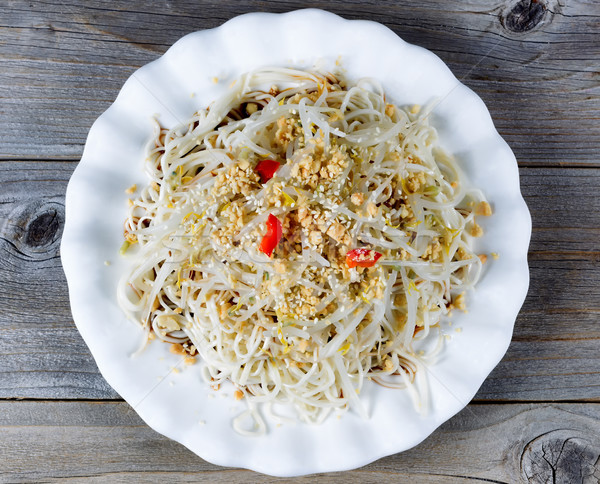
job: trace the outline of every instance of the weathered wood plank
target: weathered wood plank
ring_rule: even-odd
[[[52,397],[52,394],[65,398],[119,398],[103,379],[72,321],[66,283],[59,256],[59,247],[64,221],[64,198],[67,182],[76,164],[72,162],[34,163],[0,162],[0,177],[2,188],[0,195],[0,348],[0,397]]]
[[[484,482],[508,483],[577,482],[592,483],[600,479],[600,406],[596,404],[515,405],[471,405],[445,424],[420,445],[403,453],[389,456],[357,470],[319,475],[319,482],[383,482],[448,483]],[[0,479],[4,482],[103,482],[108,479],[124,482],[155,482],[159,480],[194,482],[210,473],[210,482],[244,483],[313,482],[316,476],[287,479],[272,478],[245,470],[218,467],[204,461],[182,446],[156,433],[144,424],[127,404],[119,403],[3,401],[0,406]]]
[[[600,197],[590,195],[600,191],[600,169],[523,168],[521,172],[522,190],[530,206],[535,226],[530,253],[531,285],[529,296],[517,321],[513,342],[506,356],[485,383],[476,398],[480,400],[547,400],[600,399],[600,330],[597,323],[600,312],[600,278],[598,241],[600,237]],[[59,260],[59,242],[64,220],[64,194],[68,180],[76,164],[72,162],[6,162],[0,162],[0,181],[3,187],[0,199],[0,397],[49,398],[118,398],[101,377],[86,347],[76,331],[70,313],[66,284]]]
[[[177,0],[167,4],[130,1],[116,6],[105,0],[94,0],[83,5],[58,2],[12,0],[0,13],[0,58],[3,67],[0,73],[1,106],[0,129],[4,134],[0,158],[46,158],[79,159],[90,125],[113,101],[121,85],[134,70],[159,56],[180,37],[195,30],[215,27],[233,16],[252,11],[282,12],[305,7],[325,8],[348,18],[372,19],[387,25],[406,40],[428,48],[438,54],[463,81],[480,94],[489,107],[499,129],[523,164],[599,164],[600,125],[597,121],[600,103],[600,80],[597,60],[600,56],[600,4],[596,2],[520,2],[452,1],[439,8],[439,3],[418,1],[396,2],[321,1],[251,2]]]

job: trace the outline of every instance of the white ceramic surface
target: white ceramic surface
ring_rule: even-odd
[[[216,29],[192,33],[179,40],[162,57],[135,72],[124,85],[114,104],[92,125],[82,159],[69,182],[66,198],[66,221],[61,249],[75,323],[90,349],[104,377],[153,429],[183,444],[208,461],[225,466],[242,467],[273,475],[287,476],[355,468],[416,445],[468,403],[509,346],[515,319],[527,292],[529,276],[526,256],[531,232],[530,215],[520,193],[517,165],[513,153],[497,132],[482,100],[456,79],[440,59],[427,50],[406,43],[381,24],[365,21],[349,21],[320,10],[304,10],[283,14],[250,14],[235,18]],[[233,431],[230,420],[246,407],[233,399],[231,387],[214,392],[200,380],[198,364],[178,373],[171,371],[180,361],[164,344],[152,344],[136,359],[130,356],[140,344],[141,330],[125,319],[116,302],[116,283],[128,259],[119,257],[127,196],[123,191],[135,182],[144,186],[143,147],[152,134],[150,118],[157,113],[162,124],[170,127],[216,99],[242,72],[268,65],[333,68],[338,60],[350,78],[373,77],[381,81],[389,97],[397,104],[424,104],[437,99],[433,119],[444,148],[458,159],[472,183],[483,190],[494,209],[494,216],[482,221],[486,234],[478,243],[479,252],[500,254],[498,261],[490,258],[478,287],[468,295],[469,314],[455,314],[450,338],[440,359],[426,371],[431,403],[426,415],[417,414],[407,393],[368,384],[361,396],[371,417],[365,421],[353,412],[328,419],[322,426],[268,422],[268,434],[258,438],[242,437]]]

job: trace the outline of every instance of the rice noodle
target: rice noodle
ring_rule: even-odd
[[[289,405],[303,422],[321,423],[332,410],[352,409],[367,418],[358,394],[367,377],[389,388],[408,388],[420,409],[427,405],[426,390],[413,382],[425,379],[424,362],[433,355],[420,355],[414,343],[431,336],[438,339],[432,354],[442,351],[441,318],[454,308],[465,308],[462,292],[473,287],[481,274],[482,262],[472,250],[472,235],[480,235],[473,207],[489,208],[480,191],[469,187],[458,165],[436,145],[436,133],[419,109],[402,109],[386,102],[382,87],[372,78],[353,83],[337,75],[280,68],[266,68],[245,74],[225,95],[181,125],[169,129],[156,125],[154,138],[148,145],[146,171],[150,183],[132,201],[125,227],[125,248],[131,264],[119,283],[118,300],[126,315],[144,327],[145,334],[175,345],[177,351],[202,359],[202,375],[212,387],[231,381],[248,403],[248,410],[234,420],[234,428],[246,436],[268,431],[257,405]],[[261,245],[271,215],[281,223],[282,238],[269,258]],[[350,267],[350,251],[360,247],[381,254],[380,262]],[[260,179],[257,167],[265,157],[281,163],[271,180]]]

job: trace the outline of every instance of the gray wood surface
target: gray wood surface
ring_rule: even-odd
[[[156,58],[185,33],[216,26],[238,14],[253,11],[282,12],[302,7],[321,7],[350,18],[371,19],[387,25],[406,40],[432,50],[485,101],[501,134],[510,144],[519,160],[522,190],[532,214],[534,228],[530,250],[531,289],[516,324],[513,340],[505,358],[487,379],[471,405],[414,450],[388,457],[357,471],[319,476],[323,482],[572,482],[599,483],[600,403],[600,68],[600,3],[593,0],[406,1],[250,2],[181,0],[166,2],[120,1],[39,1],[9,0],[0,11],[0,190],[0,482],[32,482],[62,480],[155,482],[159,480],[229,482],[280,482],[251,472],[215,467],[149,429],[104,381],[72,322],[66,285],[58,256],[64,217],[64,195],[67,182],[81,154],[90,125],[113,101],[124,81],[135,69]]]
[[[0,78],[4,98],[0,129],[4,136],[0,158],[79,158],[90,124],[111,104],[124,81],[137,68],[154,59],[185,33],[216,26],[238,14],[254,11],[282,12],[305,7],[326,8],[345,17],[375,20],[388,26],[406,40],[430,49],[441,57],[459,78],[480,95],[489,107],[499,130],[523,164],[589,164],[598,158],[595,149],[600,142],[600,125],[597,121],[597,100],[600,93],[599,80],[598,4],[595,0],[570,2],[546,0],[537,3],[545,6],[539,14],[519,13],[518,1],[369,1],[297,1],[199,2],[195,0],[160,2],[94,0],[85,2],[13,0],[0,14],[0,52],[3,62]]]
[[[353,483],[400,482],[423,483],[457,483],[478,482],[515,483],[529,478],[531,482],[597,482],[600,477],[600,408],[593,404],[540,404],[482,405],[472,404],[440,428],[420,445],[404,453],[384,458],[357,470],[320,475],[320,481]],[[6,482],[20,481],[31,482],[62,480],[81,482],[104,482],[107,478],[124,482],[155,482],[159,479],[174,482],[196,482],[204,477],[207,481],[233,484],[251,482],[271,483],[291,481],[301,483],[315,482],[315,476],[290,479],[272,478],[244,470],[223,468],[207,463],[179,444],[169,440],[148,428],[127,404],[103,402],[0,402],[0,454],[5,459],[4,478]],[[572,475],[581,475],[581,481],[568,480]],[[31,465],[33,456],[36,460],[35,467]]]

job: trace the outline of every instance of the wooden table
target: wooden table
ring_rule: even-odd
[[[282,12],[308,6],[325,8],[351,19],[372,19],[390,27],[404,39],[432,50],[485,101],[499,130],[519,159],[522,190],[532,214],[534,230],[530,250],[531,288],[517,321],[511,347],[468,407],[413,450],[383,459],[355,471],[320,476],[323,482],[376,482],[447,483],[468,482],[597,483],[600,479],[600,195],[600,2],[552,0],[357,2],[353,0],[265,2],[177,0],[160,2],[92,0],[8,1],[0,10],[0,481],[145,481],[279,482],[250,471],[220,468],[205,462],[180,445],[150,430],[104,381],[72,321],[66,283],[58,255],[64,218],[64,196],[67,183],[80,157],[90,125],[113,102],[122,84],[135,69],[159,57],[175,40],[192,31],[214,27],[239,14],[254,11]],[[314,476],[296,480],[313,483]]]

